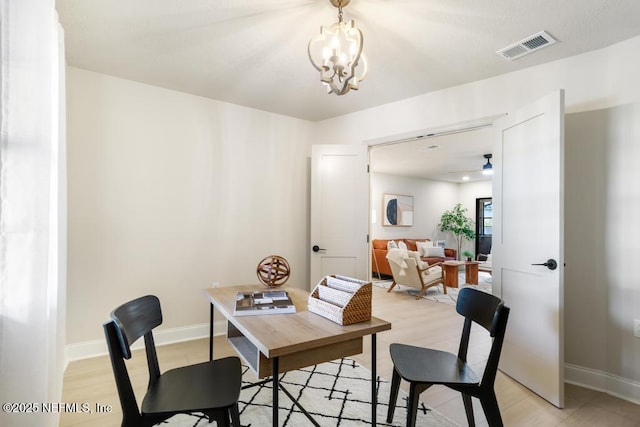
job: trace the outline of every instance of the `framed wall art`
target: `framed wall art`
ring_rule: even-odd
[[[390,194],[383,194],[383,204],[382,208],[383,218],[382,226],[413,226],[413,196]]]

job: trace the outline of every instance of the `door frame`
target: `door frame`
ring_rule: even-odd
[[[370,167],[371,155],[371,151],[377,147],[406,143],[419,139],[436,138],[457,133],[471,132],[493,126],[493,123],[498,119],[505,116],[507,113],[487,116],[476,119],[466,120],[429,128],[426,128],[362,141],[367,147],[367,163],[369,166],[369,179],[368,188],[369,194],[368,225],[369,247],[369,254],[371,255],[373,250],[372,243],[372,211],[378,207],[372,206],[371,187],[371,172]],[[368,270],[368,279],[373,280],[372,264],[371,257],[369,255]]]

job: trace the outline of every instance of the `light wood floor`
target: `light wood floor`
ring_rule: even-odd
[[[556,408],[500,372],[496,381],[496,392],[505,426],[575,426],[586,427],[593,426],[640,427],[640,406],[605,394],[571,385],[566,385],[566,407],[561,410]],[[392,330],[378,335],[378,353],[377,359],[379,375],[390,380],[392,369],[388,348],[391,342],[400,342],[457,352],[462,320],[451,306],[426,300],[417,300],[403,293],[387,293],[383,289],[374,287],[373,306],[374,315],[392,322]],[[96,427],[121,425],[121,413],[109,359],[105,356],[73,362],[68,366],[64,377],[63,402],[87,402],[94,412],[90,414],[66,413],[61,414],[61,426],[89,426]],[[208,360],[208,339],[202,339],[183,343],[158,347],[161,370]],[[421,399],[428,405],[463,426],[467,425],[462,402],[460,395],[444,387],[435,386],[422,394]],[[478,373],[482,371],[488,350],[489,338],[481,329],[473,334],[469,354],[469,359]],[[148,379],[144,352],[135,352],[128,366],[140,402]],[[222,337],[216,337],[214,345],[217,357],[232,355],[233,351]],[[474,409],[478,426],[487,426],[478,401],[474,399]],[[355,358],[363,365],[370,368],[370,349],[365,347],[365,352]],[[112,406],[112,411],[107,413],[95,413],[95,404]],[[367,347],[370,340],[365,339]]]

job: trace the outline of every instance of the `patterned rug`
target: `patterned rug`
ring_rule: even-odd
[[[464,284],[465,280],[464,271],[459,274],[459,287],[455,288],[447,287],[447,294],[443,294],[443,285],[434,286],[426,290],[422,298],[455,306],[459,290],[463,288],[469,286],[488,293],[492,293],[492,277],[489,273],[483,272],[478,272],[478,285],[470,285]],[[418,294],[419,289],[401,285],[397,285],[392,292],[399,292],[414,296]],[[372,285],[388,289],[391,285],[393,280],[384,280],[380,281],[374,281]]]
[[[282,374],[280,381],[293,396],[297,397],[302,405],[315,419],[322,426],[332,426],[341,427],[370,425],[371,401],[371,372],[351,359],[346,358]],[[271,425],[272,419],[272,388],[270,383],[244,389],[240,398],[240,420],[243,427],[261,427]],[[386,424],[386,417],[390,383],[378,376],[377,387],[378,391],[377,424],[384,426],[404,426],[406,422],[406,395],[401,389],[392,424]],[[280,426],[296,427],[313,425],[300,411],[282,391],[279,397],[279,414]],[[416,425],[432,427],[453,427],[458,425],[420,402]],[[166,421],[162,426],[189,427],[215,426],[215,422],[210,425],[203,416],[191,415],[177,415]],[[256,383],[255,375],[247,367],[244,367],[243,384]]]

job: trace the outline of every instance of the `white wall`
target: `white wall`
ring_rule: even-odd
[[[607,144],[597,150],[603,154],[602,160],[587,153],[581,141],[568,134],[566,156],[567,174],[579,171],[590,179],[567,180],[565,190],[567,194],[584,194],[581,200],[569,197],[566,201],[567,225],[565,236],[566,260],[577,266],[577,271],[568,268],[565,280],[565,298],[567,302],[566,349],[567,376],[569,380],[640,401],[640,340],[633,338],[633,317],[640,318],[640,281],[627,275],[633,268],[628,254],[637,254],[639,237],[637,208],[640,198],[637,187],[638,177],[638,118],[630,119],[635,113],[626,113],[625,122],[617,118],[598,131],[605,133]],[[612,108],[627,104],[640,103],[640,86],[637,81],[640,70],[640,56],[628,53],[640,51],[640,36],[609,47],[555,62],[436,92],[323,121],[317,124],[314,139],[316,143],[335,140],[359,143],[506,113],[561,88],[565,90],[566,113],[573,113]],[[577,220],[584,210],[606,205],[606,210],[591,215],[591,221]],[[595,240],[584,240],[596,230],[606,230],[597,241],[598,250],[594,251]],[[591,269],[579,273],[581,265],[598,264],[603,271]],[[594,289],[593,295],[604,296],[585,299],[584,292]],[[605,323],[604,330],[616,338],[607,338],[600,323]],[[588,303],[572,305],[574,299]],[[580,226],[569,225],[574,220],[579,221]],[[591,357],[584,353],[598,349]],[[595,334],[588,333],[593,326]]]
[[[371,225],[371,233],[372,239],[417,238],[429,238],[433,240],[447,240],[447,247],[457,249],[457,243],[454,236],[450,233],[441,232],[438,226],[441,217],[444,212],[453,208],[457,203],[461,203],[463,207],[468,209],[468,216],[475,220],[475,204],[476,198],[485,197],[491,197],[492,192],[491,181],[483,181],[458,184],[405,176],[377,173],[371,173],[371,208],[376,211],[377,222]],[[382,197],[383,193],[410,195],[414,196],[414,227],[398,227],[382,226]],[[475,241],[463,242],[462,250],[468,250],[475,253]]]
[[[314,143],[329,143],[333,141],[344,141],[349,144],[406,134],[413,131],[436,128],[465,121],[504,114],[560,88],[565,89],[565,103],[567,113],[605,108],[640,101],[640,85],[636,84],[640,70],[640,56],[628,54],[640,50],[640,36],[603,49],[498,76],[464,85],[429,93],[412,98],[325,120],[317,123]],[[364,83],[361,90],[365,90]]]
[[[475,220],[476,198],[492,198],[492,180],[485,180],[483,181],[472,182],[459,184],[458,189],[458,195],[459,201],[462,205],[462,207],[467,209],[471,217]]]
[[[309,137],[316,143],[354,143],[501,114],[516,108],[560,88],[564,88],[567,113],[610,108],[640,101],[640,56],[628,53],[640,51],[640,36],[607,48],[539,66],[377,107],[313,124],[72,69],[69,78],[70,250],[69,271],[69,341],[74,342],[102,335],[96,328],[106,317],[108,309],[128,296],[146,289],[160,292],[165,299],[176,298],[167,316],[181,325],[206,321],[198,296],[196,291],[215,279],[225,283],[248,277],[261,253],[282,247],[293,262],[295,277],[304,282],[308,248],[307,161]],[[615,392],[609,380],[615,376],[628,387],[619,394],[628,396],[640,388],[640,353],[637,340],[628,340],[633,328],[629,318],[638,314],[638,279],[612,274],[612,268],[630,268],[619,255],[636,252],[640,234],[637,227],[619,225],[637,222],[638,216],[632,217],[638,199],[637,190],[627,189],[636,178],[631,147],[620,142],[603,150],[615,159],[605,174],[608,193],[597,186],[586,188],[584,183],[567,184],[566,191],[590,192],[610,204],[605,215],[595,215],[594,222],[566,230],[567,259],[579,265],[606,262],[604,278],[566,274],[567,302],[580,293],[585,281],[592,287],[613,293],[605,301],[596,298],[593,306],[568,307],[568,316],[577,315],[571,310],[605,313],[600,320],[626,340],[622,346],[611,345],[602,334],[584,332],[591,323],[567,324],[566,335],[585,335],[584,348],[571,341],[567,343],[567,362],[576,366],[568,375],[592,370],[591,378],[583,377],[578,381]],[[596,259],[589,247],[575,243],[594,228],[607,230],[602,240],[604,262]],[[566,154],[568,170],[591,166],[593,161],[569,142]],[[274,184],[289,189],[282,205],[265,213],[261,207]],[[586,347],[605,349],[600,359],[608,360],[606,366],[578,356]],[[278,168],[272,162],[261,162],[258,155],[271,160],[286,158],[286,167]],[[259,212],[260,224],[247,224],[248,213]],[[611,132],[622,132],[629,127],[616,121]],[[569,199],[566,211],[580,212]],[[277,238],[283,243],[270,245]]]
[[[378,173],[371,173],[371,208],[376,211],[377,221],[371,227],[371,233],[372,239],[417,238],[429,238],[433,240],[439,238],[437,225],[443,212],[453,207],[458,199],[458,188],[457,184],[422,179],[418,178]],[[414,225],[409,227],[382,226],[384,211],[382,205],[382,196],[385,193],[413,196],[414,204]],[[455,242],[451,240],[448,247],[456,247]]]
[[[158,295],[163,304],[164,328],[188,327],[208,322],[208,306],[201,290],[216,281],[222,284],[256,283],[255,267],[264,256],[278,253],[289,260],[292,270],[290,285],[308,288],[308,187],[311,123],[300,120],[129,81],[70,67],[68,78],[69,257],[67,343],[104,342],[102,326],[113,308],[129,299],[149,293]]]
[[[601,381],[603,388],[609,388],[640,401],[640,395],[627,380],[640,381],[640,339],[633,337],[633,321],[640,318],[640,281],[635,273],[634,264],[640,256],[640,189],[636,183],[640,180],[640,103],[566,115],[566,148],[567,154],[566,169],[565,224],[567,237],[565,250],[566,254],[566,358],[577,377],[584,381]],[[610,375],[595,375],[583,367]]]

